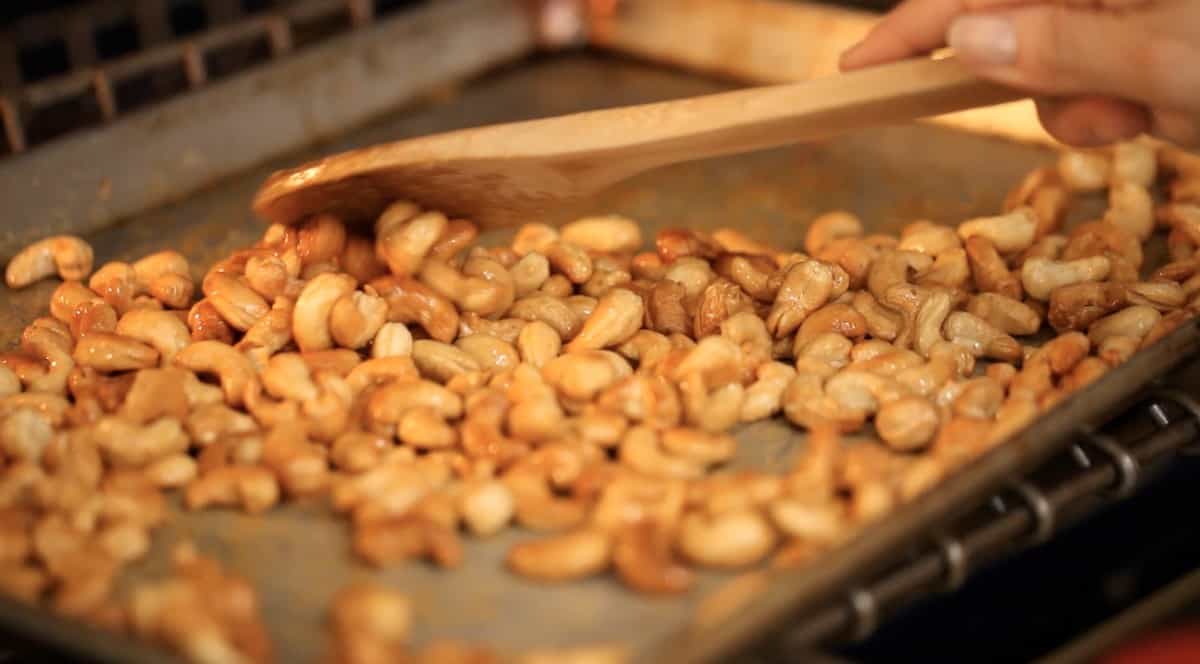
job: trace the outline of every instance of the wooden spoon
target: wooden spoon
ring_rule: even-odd
[[[256,195],[253,209],[268,222],[291,224],[317,213],[329,212],[348,221],[373,219],[392,201],[404,198],[489,227],[530,222],[556,204],[588,195],[644,171],[669,164],[784,145],[875,125],[896,123],[1022,98],[1019,92],[976,78],[952,58],[912,60],[801,83],[754,88],[679,100],[457,131],[357,149],[273,174]]]

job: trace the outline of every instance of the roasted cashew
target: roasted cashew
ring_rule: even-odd
[[[1020,207],[1003,215],[972,219],[958,225],[958,234],[965,241],[975,236],[980,236],[989,240],[1001,254],[1015,253],[1026,249],[1032,245],[1035,239],[1038,226],[1038,220],[1033,210],[1027,207]]]
[[[1093,256],[1069,261],[1056,261],[1040,258],[1031,258],[1025,261],[1021,270],[1021,278],[1026,292],[1035,299],[1047,301],[1055,290],[1062,287],[1092,281],[1103,281],[1109,274],[1111,263],[1110,259],[1104,256]]]
[[[246,388],[255,376],[255,371],[248,358],[242,353],[228,345],[217,341],[208,340],[195,342],[182,350],[176,355],[175,364],[198,373],[209,373],[218,376],[227,403],[235,407],[242,404]]]
[[[331,335],[338,346],[356,350],[364,347],[373,340],[378,332],[387,321],[389,306],[385,300],[372,292],[356,290],[343,296],[336,301],[331,309],[328,324]]]
[[[1092,191],[1104,188],[1109,181],[1110,163],[1108,157],[1101,153],[1093,151],[1075,150],[1069,150],[1062,153],[1057,162],[1057,168],[1059,176],[1065,184],[1075,191]]]
[[[1006,334],[1017,335],[1032,335],[1040,329],[1042,320],[1038,312],[1027,304],[1000,294],[984,292],[971,296],[967,304],[967,311],[997,328]]]
[[[974,236],[966,240],[965,247],[973,279],[978,289],[985,292],[994,292],[1015,299],[1022,298],[1021,280],[1010,272],[1005,262],[991,241],[982,236]]]
[[[349,275],[330,273],[320,275],[309,281],[301,292],[295,304],[293,314],[292,335],[300,351],[315,351],[328,349],[334,346],[330,317],[336,303],[344,297],[354,292],[355,282]]]
[[[886,250],[881,252],[871,266],[867,279],[867,289],[877,300],[882,301],[890,288],[899,284],[908,283],[912,277],[930,268],[933,264],[933,259],[928,255],[913,251]]]
[[[370,286],[387,301],[389,308],[388,319],[393,322],[402,323],[418,323],[434,339],[447,343],[452,342],[457,335],[459,326],[459,314],[453,303],[435,292],[427,286],[411,278],[387,276],[371,281]]]
[[[377,257],[385,263],[393,275],[400,277],[411,276],[419,270],[424,259],[446,228],[448,221],[444,214],[437,212],[421,212],[415,204],[405,201],[399,201],[389,206],[380,216],[375,224]]]
[[[601,573],[609,567],[612,555],[612,537],[601,530],[584,529],[554,537],[525,542],[514,546],[510,549],[506,560],[509,568],[516,573],[527,578],[544,582],[561,582],[583,578]]]
[[[518,336],[517,343],[521,361],[534,367],[540,369],[553,359],[559,355],[562,347],[562,339],[555,329],[541,320],[533,320],[525,325]]]
[[[1091,324],[1088,329],[1088,336],[1094,346],[1098,346],[1111,336],[1122,336],[1135,338],[1141,340],[1160,319],[1161,315],[1155,308],[1143,305],[1136,305],[1124,309],[1099,320]]]
[[[751,565],[765,558],[777,543],[777,536],[767,519],[759,512],[746,510],[729,512],[716,516],[693,513],[685,515],[680,524],[677,543],[680,550],[688,559],[702,566],[716,568],[736,568]]]
[[[1012,363],[1022,357],[1022,349],[1020,343],[978,316],[964,311],[954,311],[945,318],[944,331],[947,339],[961,346],[977,357],[986,357]]]
[[[81,281],[92,272],[94,255],[91,246],[79,237],[68,235],[48,237],[24,248],[11,259],[6,269],[5,277],[8,288],[19,289],[56,274],[64,281]]]
[[[589,251],[607,253],[634,252],[641,248],[643,242],[639,225],[630,219],[615,215],[582,218],[567,224],[561,229],[560,236],[563,241],[577,245]]]
[[[170,312],[141,309],[134,309],[123,315],[116,326],[116,334],[148,345],[157,350],[161,361],[161,365],[165,367],[173,365],[176,354],[191,343],[190,333],[185,323],[175,314]]]
[[[844,211],[833,211],[821,215],[810,223],[805,235],[804,250],[809,254],[815,256],[835,240],[850,237],[861,237],[864,232],[862,222],[854,214]]]
[[[591,316],[585,320],[578,334],[563,348],[566,353],[590,350],[595,350],[618,345],[627,340],[641,327],[644,315],[643,298],[624,288],[614,288],[601,298]]]
[[[770,313],[766,320],[768,330],[777,338],[785,337],[799,327],[807,316],[846,291],[848,287],[848,277],[842,268],[813,260],[794,265],[786,272]]]

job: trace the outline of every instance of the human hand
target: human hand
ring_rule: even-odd
[[[1037,101],[1040,120],[1048,132],[1065,143],[1082,146],[1106,144],[1147,132],[1179,144],[1195,144],[1200,137],[1200,3],[1193,0],[906,0],[881,20],[861,43],[842,54],[841,69],[850,70],[915,56],[949,44],[963,64],[982,77],[1029,91]]]

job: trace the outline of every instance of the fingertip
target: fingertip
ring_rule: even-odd
[[[1149,114],[1144,107],[1127,101],[1104,97],[1073,97],[1056,99],[1039,99],[1037,105],[1039,116],[1044,128],[1057,140],[1076,147],[1097,147],[1132,138],[1147,131],[1151,126]]]
[[[860,68],[862,66],[859,62],[861,58],[861,47],[864,41],[859,41],[841,53],[838,63],[839,70],[843,72],[849,71]]]

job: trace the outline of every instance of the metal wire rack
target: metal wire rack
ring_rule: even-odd
[[[1200,454],[1200,403],[1180,389],[1158,388],[1114,421],[1116,429],[1134,430],[1123,443],[1119,434],[1082,427],[1076,443],[1065,453],[1025,479],[1013,481],[1005,492],[999,493],[887,571],[846,592],[842,599],[798,621],[795,626],[772,637],[759,650],[760,661],[779,661],[780,653],[795,653],[814,646],[865,640],[891,614],[933,592],[952,593],[961,587],[978,567],[1047,541],[1066,524],[1077,521],[1105,503],[1131,496],[1155,467],[1175,454]]]

